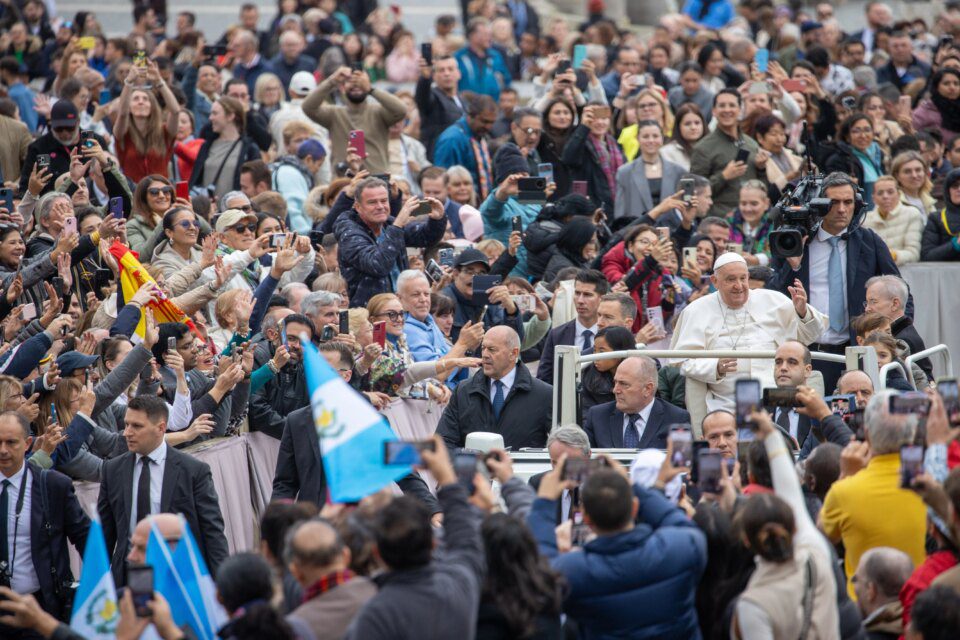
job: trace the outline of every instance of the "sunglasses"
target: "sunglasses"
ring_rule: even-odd
[[[151,196],[155,197],[164,194],[171,197],[174,193],[174,188],[166,186],[164,187],[152,187],[147,189],[147,193]]]
[[[253,211],[253,209],[251,205],[247,204],[248,205],[243,205],[238,207],[234,207],[236,208],[247,213],[249,213]]]
[[[376,315],[379,317],[387,317],[390,321],[395,322],[402,320],[404,312],[400,311],[387,311]]]
[[[176,224],[185,230],[188,230],[192,228],[197,228],[201,227],[197,221],[185,220],[181,220]]]
[[[229,228],[237,233],[241,234],[247,231],[254,233],[256,232],[256,223],[245,224],[239,224]]]

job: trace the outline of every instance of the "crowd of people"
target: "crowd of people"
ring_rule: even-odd
[[[858,31],[839,24],[832,4],[689,0],[649,30],[624,28],[607,15],[603,0],[587,0],[584,22],[540,14],[527,0],[461,0],[459,15],[438,15],[430,34],[410,31],[400,7],[367,0],[279,0],[275,17],[248,3],[223,33],[203,33],[191,11],[167,14],[166,2],[135,3],[129,35],[107,37],[93,10],[63,17],[43,0],[11,0],[0,9],[0,638],[84,639],[69,625],[75,588],[68,547],[82,554],[93,516],[100,521],[119,602],[116,638],[195,638],[199,631],[178,623],[162,593],[136,605],[127,581],[158,534],[174,549],[190,529],[228,619],[219,637],[245,639],[495,638],[940,639],[960,637],[960,401],[956,379],[936,379],[930,359],[907,360],[927,348],[913,318],[937,311],[934,301],[917,304],[899,267],[914,261],[960,261],[960,4],[927,19],[897,20],[888,4],[868,2]],[[354,504],[332,503],[304,362],[308,340],[351,389],[380,413],[400,441],[417,443],[419,461],[403,478]],[[255,549],[231,549],[224,532],[224,488],[191,446],[258,432],[279,448],[271,498],[257,527]],[[790,238],[776,204],[815,177],[819,204]],[[660,350],[770,351],[775,358],[655,358],[621,353],[647,347]],[[565,375],[576,378],[576,420],[556,420],[553,389]],[[525,447],[549,451],[550,470],[524,478],[512,459]],[[880,380],[871,357],[849,371],[836,357],[857,346],[872,347],[877,366],[896,365]],[[80,505],[73,481],[99,482],[97,505]],[[571,348],[588,358],[578,374],[558,356]],[[595,449],[632,449],[629,465]]]

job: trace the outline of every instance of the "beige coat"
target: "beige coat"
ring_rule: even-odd
[[[33,139],[24,123],[5,116],[0,116],[0,139],[3,143],[0,147],[0,166],[5,181],[16,183],[20,178],[22,170],[29,170],[22,166],[25,159],[28,147]]]

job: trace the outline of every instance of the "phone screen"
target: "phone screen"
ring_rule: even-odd
[[[925,393],[916,391],[910,391],[890,396],[889,405],[889,413],[894,414],[915,414],[923,416],[927,415],[929,411],[930,402]]]
[[[753,423],[750,418],[750,414],[761,407],[761,390],[759,381],[752,379],[736,380],[735,387],[735,403],[737,426],[749,426]]]
[[[722,476],[721,468],[722,460],[722,452],[715,450],[702,450],[699,452],[698,467],[698,486],[703,492],[710,493],[720,493],[720,483]]]
[[[554,174],[553,165],[550,163],[542,163],[538,165],[538,176],[544,178],[548,184],[554,181]]]
[[[389,465],[422,465],[422,459],[421,452],[425,449],[433,451],[435,448],[435,444],[432,440],[422,441],[403,441],[394,440],[390,441],[384,441],[384,464]]]
[[[765,48],[761,48],[756,51],[755,58],[759,73],[767,73],[769,60],[769,50]]]
[[[35,319],[37,315],[35,303],[29,303],[25,304],[22,310],[22,319],[26,321]]]
[[[750,150],[744,147],[740,147],[738,150],[735,158],[737,162],[747,162],[750,154]]]
[[[477,454],[471,453],[459,453],[455,455],[454,464],[454,469],[459,482],[467,488],[469,494],[473,494],[475,490],[474,479],[478,466],[478,458]]]
[[[586,197],[588,196],[588,186],[586,181],[573,181],[571,188],[572,193]]]
[[[692,433],[688,425],[675,425],[670,428],[670,440],[672,444],[672,451],[671,464],[675,467],[690,467],[692,463],[693,449],[693,444]]]
[[[923,472],[923,447],[916,445],[905,445],[900,448],[901,470],[901,488],[910,488],[915,478]]]
[[[583,62],[587,57],[587,49],[586,45],[579,44],[574,46],[572,63],[573,68],[577,69],[581,68]]]
[[[937,389],[943,401],[946,413],[949,421],[952,426],[956,426],[960,425],[960,389],[956,379],[942,379],[937,382]]]
[[[142,565],[140,566],[128,566],[127,571],[127,584],[130,589],[136,611],[137,617],[149,617],[151,614],[147,605],[153,599],[154,585],[154,580],[153,567],[149,565]]]
[[[340,334],[349,334],[349,310],[340,310],[339,313],[339,325],[338,330]]]
[[[791,407],[802,406],[796,402],[797,387],[783,387],[781,388],[767,388],[763,389],[763,406],[768,407]]]

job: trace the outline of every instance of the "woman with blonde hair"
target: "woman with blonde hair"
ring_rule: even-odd
[[[268,121],[273,114],[283,108],[284,98],[284,91],[282,83],[279,77],[273,73],[264,73],[257,78],[254,89],[253,99],[255,103],[255,111],[263,115]]]
[[[660,125],[664,138],[669,138],[672,134],[675,122],[673,113],[665,98],[659,92],[649,89],[644,89],[635,96],[636,106],[636,122],[626,125],[622,113],[618,123],[623,127],[617,141],[622,147],[624,155],[628,161],[634,160],[638,155],[640,148],[638,137],[639,130],[637,123],[641,121],[652,120]]]
[[[874,231],[883,239],[890,251],[897,265],[920,261],[921,240],[927,217],[915,207],[904,202],[896,179],[890,175],[882,175],[874,182],[874,207],[866,213],[862,226]]]
[[[454,202],[461,205],[470,205],[476,207],[477,205],[474,183],[471,173],[464,167],[460,165],[455,165],[447,168],[448,184],[448,197]]]
[[[890,165],[890,174],[894,177],[901,192],[901,202],[917,209],[926,216],[936,212],[936,201],[932,195],[933,185],[929,175],[929,166],[921,153],[912,150],[899,153],[893,159]]]
[[[16,411],[25,417],[28,421],[33,422],[39,414],[39,408],[35,397],[31,403],[23,395],[23,385],[21,380],[12,376],[6,375],[0,375],[0,410],[5,411]]]

